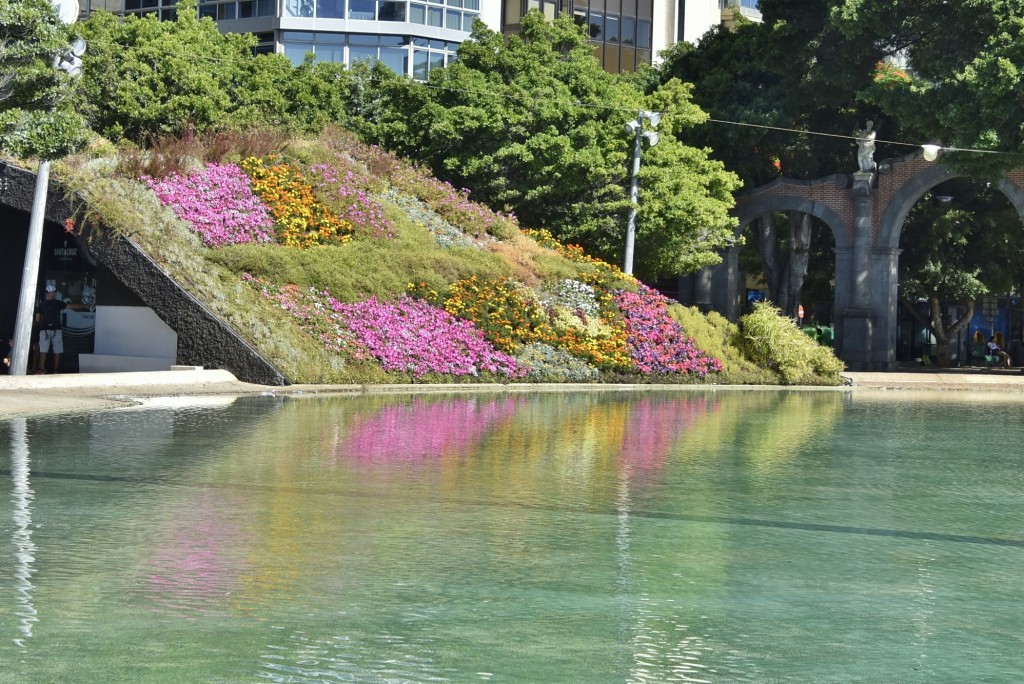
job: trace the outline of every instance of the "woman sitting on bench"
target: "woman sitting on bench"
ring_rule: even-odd
[[[1003,350],[999,347],[994,335],[989,338],[987,344],[988,354],[1000,357],[1004,362],[1005,367],[1010,368],[1012,364],[1008,353]]]

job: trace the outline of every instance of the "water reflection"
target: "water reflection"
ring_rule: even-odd
[[[383,406],[376,414],[355,417],[347,430],[343,450],[357,458],[380,462],[393,461],[417,461],[445,456],[465,456],[474,452],[482,438],[498,423],[510,419],[517,407],[526,401],[523,397],[489,398],[478,396],[449,399],[416,397],[408,404]]]
[[[15,612],[19,622],[19,635],[13,642],[20,647],[25,648],[27,639],[31,639],[33,627],[38,620],[33,598],[34,585],[31,580],[36,571],[34,567],[36,547],[32,540],[32,508],[34,493],[30,486],[29,451],[26,419],[21,418],[11,421],[10,431],[11,449],[11,474],[13,486],[11,495],[13,527],[12,538],[14,549],[14,585],[16,605]]]
[[[864,681],[939,681],[964,681],[972,664],[999,678],[1019,666],[1021,513],[1024,465],[1017,449],[1023,429],[996,410],[960,408],[953,422],[947,409],[852,401],[842,393],[696,391],[605,392],[243,399],[225,407],[153,409],[31,421],[31,488],[26,430],[11,424],[12,515],[0,516],[0,534],[13,540],[19,583],[0,583],[4,624],[26,653],[5,638],[0,661],[18,663],[22,681],[574,681],[601,682],[737,681],[834,681],[836,671]],[[953,440],[963,432],[981,444],[982,459]]]

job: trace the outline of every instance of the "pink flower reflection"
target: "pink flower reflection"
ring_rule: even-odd
[[[387,406],[371,417],[359,416],[354,420],[346,446],[347,452],[357,459],[371,461],[423,461],[447,455],[463,456],[472,453],[484,435],[498,423],[511,417],[523,398],[505,397],[483,401],[478,397],[466,397],[431,403],[422,398],[414,398],[411,404]]]
[[[620,454],[620,468],[635,472],[641,470],[652,472],[661,470],[681,433],[709,411],[708,401],[702,398],[684,398],[668,401],[645,398],[636,402],[629,415],[627,428],[624,432]]]
[[[218,612],[224,609],[227,599],[236,588],[245,570],[239,566],[237,550],[246,536],[241,527],[225,517],[225,502],[212,499],[206,501],[194,501],[173,518],[173,522],[157,533],[159,537],[153,555],[145,564],[147,597],[168,612],[185,615]]]

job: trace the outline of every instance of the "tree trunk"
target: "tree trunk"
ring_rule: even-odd
[[[787,300],[790,309],[785,312],[792,317],[795,317],[799,306],[802,302],[801,297],[802,288],[808,272],[812,225],[810,214],[794,211],[789,213],[790,238],[789,243],[788,295]]]
[[[756,223],[758,244],[761,257],[763,272],[769,292],[768,299],[776,306],[782,307],[780,300],[780,284],[782,268],[780,254],[778,236],[773,217],[770,213],[758,218]]]
[[[941,311],[942,303],[937,297],[933,296],[929,298],[929,306],[930,318],[925,320],[909,300],[901,298],[901,302],[904,306],[918,322],[927,327],[936,338],[936,364],[940,367],[951,367],[952,358],[949,349],[949,341],[953,335],[966,328],[973,317],[975,305],[973,301],[963,303],[966,310],[954,323],[947,327],[943,323]]]

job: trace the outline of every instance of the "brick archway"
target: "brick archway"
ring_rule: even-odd
[[[926,161],[919,150],[905,156],[881,162],[875,172],[857,172],[851,175],[837,174],[808,182],[782,178],[738,196],[734,214],[739,220],[739,230],[766,212],[798,211],[814,215],[830,227],[835,243],[835,342],[837,352],[851,370],[890,370],[895,368],[899,241],[903,223],[912,206],[932,188],[960,175],[940,164]],[[735,320],[741,310],[742,294],[736,249],[725,255],[722,264],[694,277],[704,288],[695,288],[696,304],[706,303]],[[1024,169],[1007,173],[998,186],[1024,219]]]

